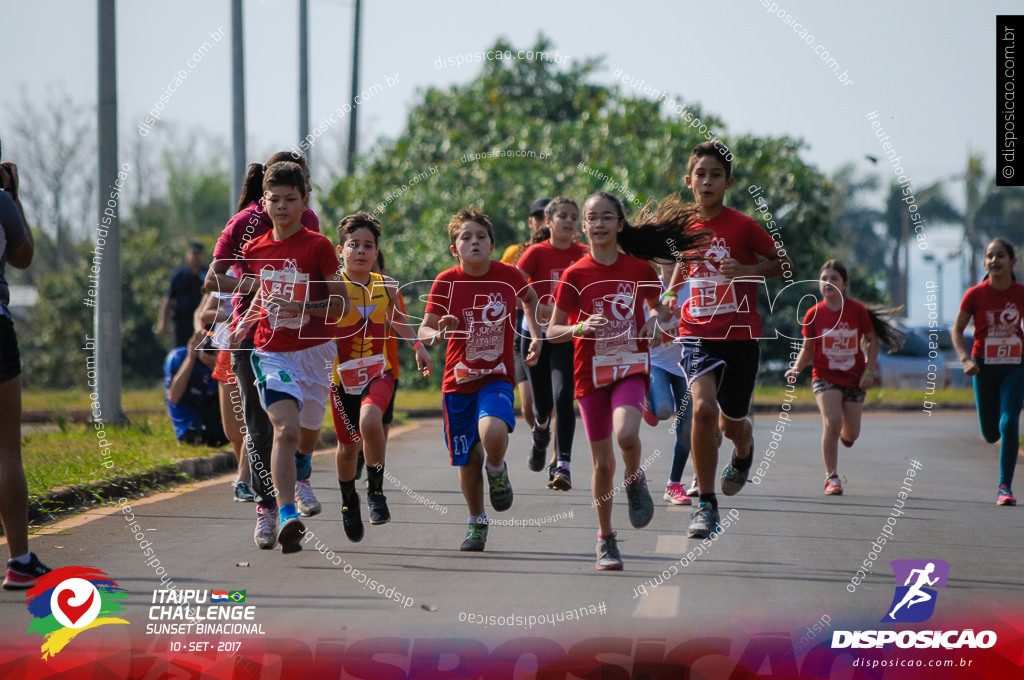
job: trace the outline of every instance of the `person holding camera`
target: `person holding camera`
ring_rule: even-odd
[[[7,590],[29,589],[35,585],[37,579],[50,571],[28,548],[28,490],[21,457],[21,368],[17,340],[9,307],[10,293],[4,272],[7,263],[21,270],[30,266],[34,253],[34,244],[18,194],[19,178],[17,166],[11,162],[0,163],[0,281],[0,516],[10,555],[2,587]]]
[[[195,330],[186,345],[174,348],[168,354],[164,363],[165,384],[169,415],[173,423],[176,437],[179,442],[187,444],[201,444],[212,447],[220,447],[228,443],[222,425],[217,383],[213,377],[217,352],[213,347],[205,330]]]

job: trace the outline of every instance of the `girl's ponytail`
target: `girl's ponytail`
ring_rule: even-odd
[[[684,202],[680,194],[673,194],[661,201],[652,212],[649,203],[643,207],[635,224],[630,224],[625,215],[623,205],[617,197],[606,192],[597,192],[586,198],[605,198],[613,203],[624,226],[618,237],[618,245],[623,252],[634,257],[651,261],[684,263],[704,259],[698,251],[709,243],[710,231],[695,227],[702,219],[697,204]]]
[[[893,322],[892,317],[902,311],[904,307],[888,308],[876,305],[865,305],[875,333],[878,338],[880,344],[886,347],[889,353],[897,351],[902,347],[906,340],[905,333]]]

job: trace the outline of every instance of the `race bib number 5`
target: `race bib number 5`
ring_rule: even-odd
[[[375,356],[353,359],[339,365],[337,371],[339,379],[345,392],[351,395],[360,395],[368,384],[374,379],[383,376],[385,361],[384,355],[375,355]]]
[[[984,346],[984,354],[985,364],[1020,364],[1022,357],[1022,344],[1020,338],[1015,337],[990,337],[986,338]]]
[[[633,375],[647,375],[649,371],[649,353],[622,353],[600,356],[595,356],[592,365],[593,381],[595,386],[599,388],[607,386]]]
[[[722,314],[735,312],[737,308],[736,294],[733,285],[720,276],[703,278],[694,278],[690,280],[690,314],[694,317],[705,317],[712,316],[718,313]]]

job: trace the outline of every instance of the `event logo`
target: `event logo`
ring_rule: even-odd
[[[41,648],[43,659],[54,656],[59,652],[79,633],[106,624],[129,624],[125,619],[105,616],[125,609],[119,601],[127,598],[128,592],[122,588],[105,573],[93,567],[68,566],[54,570],[38,579],[35,586],[26,593],[27,609],[34,618],[26,633],[35,633],[45,638]]]
[[[899,622],[903,623],[922,622],[933,616],[938,592],[931,587],[945,588],[949,572],[948,562],[936,560],[894,560],[890,562],[893,569],[897,585],[888,612],[880,622]]]

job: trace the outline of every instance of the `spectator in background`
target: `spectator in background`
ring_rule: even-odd
[[[34,243],[18,195],[18,170],[12,162],[0,163],[0,271],[0,517],[10,556],[2,586],[6,590],[28,589],[34,586],[37,579],[50,571],[28,548],[28,490],[21,457],[21,368],[17,340],[9,310],[9,290],[4,273],[4,264],[9,263],[16,268],[25,269],[30,265],[34,254]]]
[[[204,245],[193,240],[189,245],[186,257],[186,264],[173,272],[168,289],[162,298],[158,321],[155,331],[159,336],[167,331],[166,321],[171,299],[175,301],[173,314],[174,332],[174,348],[186,346],[194,330],[193,323],[193,316],[202,298],[202,289],[206,273]]]
[[[229,442],[222,427],[218,394],[218,386],[212,375],[216,362],[216,352],[205,349],[208,344],[206,331],[199,330],[194,332],[186,341],[186,345],[172,349],[164,361],[164,375],[169,414],[172,420],[177,441],[188,444],[203,444],[213,447],[219,447]]]

